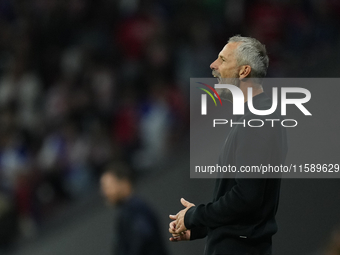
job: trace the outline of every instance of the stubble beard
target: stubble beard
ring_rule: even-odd
[[[240,86],[240,81],[237,73],[234,74],[233,77],[229,78],[222,78],[220,74],[215,71],[213,71],[213,75],[216,76],[217,76],[218,82],[218,84],[229,84],[234,85],[239,88]],[[222,100],[226,100],[232,102],[233,100],[232,94],[230,90],[226,88],[216,88],[216,91]]]

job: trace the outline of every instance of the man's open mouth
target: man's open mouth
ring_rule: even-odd
[[[217,79],[220,84],[221,79],[220,75],[215,71],[212,72],[213,77],[217,78]]]

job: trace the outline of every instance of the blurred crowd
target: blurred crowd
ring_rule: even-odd
[[[336,60],[340,50],[339,36],[340,14],[340,2],[336,0],[181,0],[168,1],[164,0],[0,0],[0,246],[8,243],[17,233],[27,237],[34,236],[43,220],[55,206],[64,201],[73,201],[86,195],[97,181],[104,165],[113,158],[120,157],[127,161],[137,171],[155,168],[166,156],[168,151],[179,147],[182,139],[188,132],[189,77],[211,77],[209,66],[230,36],[237,34],[255,37],[266,45],[270,58],[269,77],[294,77],[337,76],[337,71],[340,67]]]

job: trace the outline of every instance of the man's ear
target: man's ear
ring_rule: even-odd
[[[239,76],[240,80],[241,80],[245,78],[249,77],[251,70],[251,66],[247,65],[243,65],[243,67],[242,65],[239,71]]]

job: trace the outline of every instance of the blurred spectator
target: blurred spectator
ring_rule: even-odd
[[[127,166],[120,162],[115,162],[107,167],[101,178],[101,190],[106,199],[109,204],[117,206],[119,210],[117,218],[114,253],[116,255],[163,255],[167,254],[156,215],[150,207],[134,193],[133,178],[132,172]]]
[[[90,143],[89,139],[80,132],[77,126],[74,122],[66,122],[62,127],[61,132],[58,131],[46,137],[39,155],[39,160],[41,168],[51,173],[52,183],[58,183],[56,189],[61,189],[61,196],[73,197],[73,198],[77,197],[86,190],[89,186],[91,172],[89,168],[89,163]]]
[[[123,155],[126,160],[131,161],[132,156],[138,148],[139,146],[138,125],[139,127],[139,116],[137,100],[135,92],[127,89],[122,93],[121,99],[117,107],[113,123],[112,132],[113,139],[117,142],[117,145],[121,148]]]
[[[211,70],[206,66],[210,66],[211,61],[216,57],[216,55],[211,42],[211,37],[210,33],[211,29],[211,26],[205,18],[199,17],[200,18],[190,20],[189,34],[189,38],[185,41],[178,45],[177,60],[177,65],[176,72],[177,78],[182,90],[186,95],[189,99],[189,94],[188,77],[194,78],[203,77],[211,77]]]
[[[91,168],[93,172],[93,176],[98,180],[101,175],[105,165],[112,159],[112,155],[121,156],[121,152],[117,146],[112,143],[110,139],[109,126],[105,126],[104,123],[99,120],[93,122],[90,132],[90,142],[89,161]]]
[[[14,58],[10,64],[8,69],[0,79],[0,107],[4,108],[12,105],[16,105],[16,116],[18,123],[23,129],[29,129],[32,133],[40,122],[40,107],[39,102],[41,90],[41,82],[38,76],[33,71],[28,69],[26,60],[21,58]]]
[[[170,114],[170,110],[165,93],[165,88],[161,81],[156,80],[151,85],[149,96],[146,99],[141,105],[140,128],[139,130],[140,134],[140,149],[136,154],[133,162],[135,167],[141,169],[149,169],[158,165],[163,160],[166,153],[167,145],[169,138]]]

